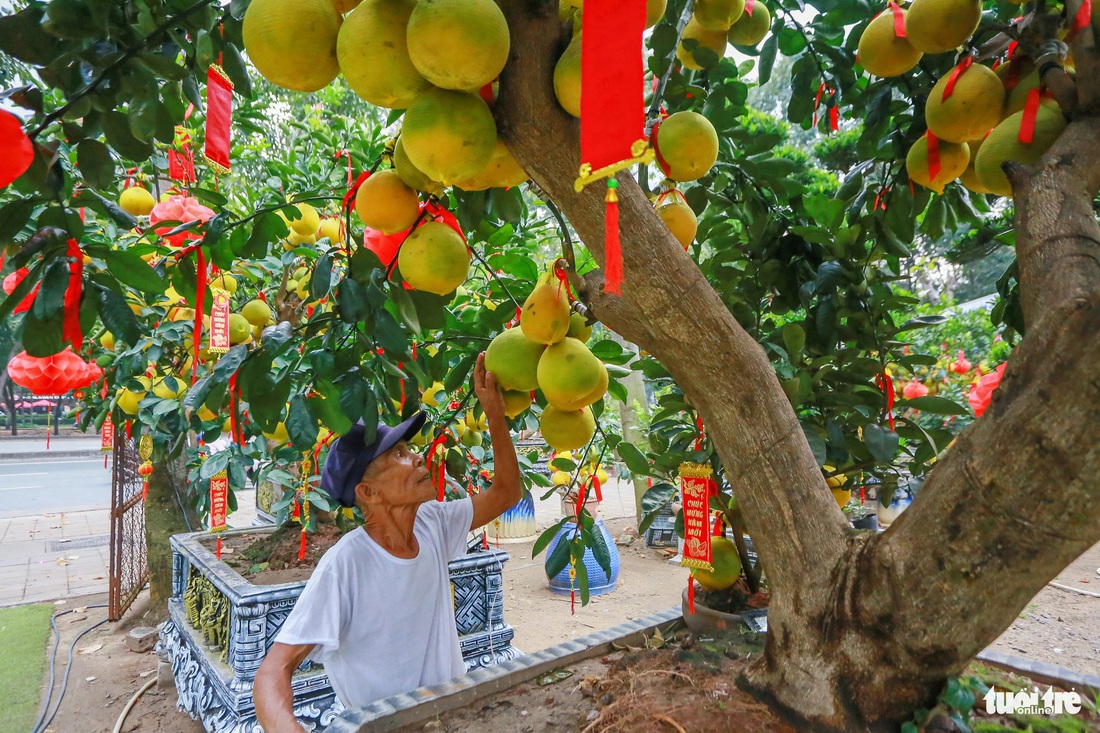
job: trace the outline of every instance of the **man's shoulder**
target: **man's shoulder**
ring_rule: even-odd
[[[346,533],[323,554],[317,566],[317,571],[328,569],[335,569],[354,562],[356,557],[366,550],[368,543],[364,542],[366,538],[363,528],[359,527]]]

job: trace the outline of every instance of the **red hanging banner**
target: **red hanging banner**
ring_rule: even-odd
[[[114,434],[114,427],[110,415],[108,415],[102,426],[101,433],[101,451],[109,451],[113,450]]]
[[[702,464],[683,463],[680,467],[682,506],[684,521],[684,544],[681,565],[691,568],[709,571],[713,570],[711,563],[710,522],[709,499],[711,492],[712,468]]]
[[[215,533],[227,529],[227,510],[229,485],[227,471],[222,471],[211,477],[209,485],[210,491],[210,532]]]
[[[69,239],[67,245],[67,254],[72,260],[69,265],[70,273],[70,281],[64,297],[63,342],[71,343],[73,350],[79,352],[83,344],[83,335],[80,324],[79,313],[82,291],[83,267],[83,254],[76,239]]]
[[[219,354],[225,353],[231,348],[230,327],[230,296],[225,290],[214,290],[210,318],[209,352]]]
[[[220,66],[213,64],[208,68],[207,91],[207,110],[205,130],[205,147],[204,156],[210,167],[219,173],[225,174],[230,171],[230,146],[233,84]]]

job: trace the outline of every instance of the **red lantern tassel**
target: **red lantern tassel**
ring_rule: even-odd
[[[298,561],[304,561],[306,556],[307,542],[307,533],[305,523],[302,526],[298,556]]]
[[[487,537],[487,531],[483,530],[482,537],[482,545],[483,549],[489,549],[489,545]]]
[[[618,182],[612,177],[608,182],[608,188],[605,200],[606,204],[605,215],[605,292],[618,295],[622,294],[623,265],[620,236],[618,197],[616,190]]]
[[[80,351],[83,341],[83,334],[80,326],[79,315],[82,287],[83,267],[83,254],[76,239],[69,239],[67,255],[73,260],[70,264],[70,281],[64,297],[63,342],[71,343],[74,351]]]
[[[695,602],[694,579],[693,577],[689,572],[687,597],[688,599],[688,609],[689,615],[695,615]]]
[[[222,543],[221,536],[219,533],[217,536],[216,551],[216,555],[217,559],[221,560],[222,548]]]
[[[575,590],[571,588],[570,595],[570,601],[571,615],[575,615],[575,607],[576,599]]]
[[[104,451],[104,469],[106,469],[108,465],[108,453]]]
[[[148,493],[148,482],[147,478],[143,479],[143,483],[142,500],[143,504],[146,501]]]

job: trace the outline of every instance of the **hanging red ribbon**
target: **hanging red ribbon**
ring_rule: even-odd
[[[670,167],[667,161],[661,153],[659,145],[658,132],[661,124],[661,120],[657,120],[654,124],[651,131],[650,140],[650,145],[654,153],[656,161],[662,172],[667,176],[670,171]]]
[[[559,258],[554,264],[553,269],[554,275],[559,280],[558,294],[560,297],[563,287],[570,301],[576,300],[572,292],[565,267],[566,263],[563,258]]]
[[[894,419],[893,408],[896,398],[896,394],[892,378],[888,373],[883,372],[875,377],[875,383],[883,393],[885,398],[888,421],[892,431],[894,428]]]
[[[694,580],[693,575],[689,574],[688,579],[688,587],[687,591],[688,605],[688,611],[689,615],[695,615],[695,606],[694,601],[695,597]]]
[[[25,173],[33,161],[34,157],[34,146],[24,131],[20,119],[6,111],[0,111],[0,188],[6,187]]]
[[[695,442],[695,450],[702,450],[702,443],[705,437],[703,422],[700,415],[696,420],[696,425],[698,433]]]
[[[974,61],[974,56],[966,56],[959,64],[955,66],[949,76],[943,92],[941,100],[945,102],[953,95],[957,81],[971,66]]]
[[[363,171],[351,186],[343,198],[341,208],[342,212],[355,210],[355,198],[358,191],[361,186],[371,175],[371,171]],[[350,166],[349,168],[349,179],[350,177]]]
[[[722,515],[717,513],[716,512],[713,525],[712,536],[719,537],[724,535]]]
[[[72,260],[69,265],[70,273],[70,280],[64,299],[63,342],[71,343],[74,351],[80,352],[83,342],[83,336],[80,324],[79,313],[82,290],[83,268],[83,254],[76,239],[69,239],[67,245],[67,256]]]
[[[620,238],[618,197],[616,191],[618,184],[617,179],[609,178],[607,186],[605,220],[605,292],[617,295],[622,295],[623,261]]]
[[[1019,142],[1029,144],[1033,142],[1036,123],[1037,113],[1040,105],[1041,93],[1040,88],[1036,87],[1029,91],[1027,100],[1023,111],[1018,138]]]
[[[755,0],[746,0],[744,7],[744,13],[751,17],[755,6]]]
[[[1072,40],[1078,32],[1091,24],[1092,18],[1092,0],[1083,0],[1081,5],[1076,14],[1068,32],[1067,40]]]
[[[822,81],[815,97],[813,119],[813,125],[816,127],[818,123],[818,112],[824,93],[828,90],[832,103],[829,112],[830,129],[835,132],[838,128],[838,110],[835,99],[835,90],[825,82]]]
[[[350,189],[353,185],[352,158],[350,151],[345,149],[341,149],[336,152],[335,157],[337,160],[341,157],[347,156],[347,185]]]
[[[594,473],[591,477],[591,482],[595,493],[597,503],[603,503],[602,487],[601,483],[598,477]]]
[[[929,173],[929,178],[934,182],[941,171],[941,163],[939,147],[939,140],[930,130],[926,133],[927,141],[927,158]]]
[[[303,524],[300,539],[300,543],[298,555],[298,561],[304,561],[306,556],[307,542],[307,533],[305,524]]]
[[[192,386],[197,378],[197,369],[200,359],[199,354],[200,350],[205,302],[205,293],[207,285],[207,268],[201,244],[195,248],[196,254],[196,285],[195,308],[195,320],[193,334],[193,346],[194,350],[192,366]]]
[[[899,5],[892,0],[889,0],[888,5],[893,15],[895,35],[896,38],[907,38],[905,27],[905,14]]]
[[[207,81],[207,108],[205,128],[205,147],[204,156],[215,172],[225,174],[230,172],[230,150],[233,84],[219,65],[213,64],[208,68]]]

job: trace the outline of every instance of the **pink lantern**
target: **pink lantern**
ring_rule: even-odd
[[[929,392],[929,388],[927,386],[913,378],[905,386],[903,390],[903,397],[907,400],[926,396]]]
[[[150,213],[150,224],[156,224],[163,221],[185,223],[196,220],[204,223],[214,216],[213,210],[201,204],[193,197],[181,195],[175,195],[157,204]],[[176,248],[182,247],[186,241],[202,239],[202,235],[193,229],[166,238],[167,245]],[[166,226],[155,229],[156,233],[162,236],[176,226]]]
[[[2,287],[5,293],[10,295],[20,283],[29,273],[28,268],[20,268],[4,278]],[[39,289],[37,284],[32,292],[27,295],[20,304],[15,307],[12,313],[19,314],[28,311],[32,306]]]
[[[970,371],[972,365],[965,357],[963,350],[959,350],[957,358],[951,365],[951,370],[958,374],[965,374]]]
[[[991,401],[993,393],[1000,383],[1007,363],[1002,363],[992,372],[983,376],[972,386],[968,396],[968,402],[976,417],[980,417],[988,407]]]
[[[24,351],[16,355],[9,363],[7,368],[12,381],[38,395],[62,394],[73,389],[90,385],[95,380],[90,378],[89,364],[82,359],[69,348],[48,357],[31,357]]]

